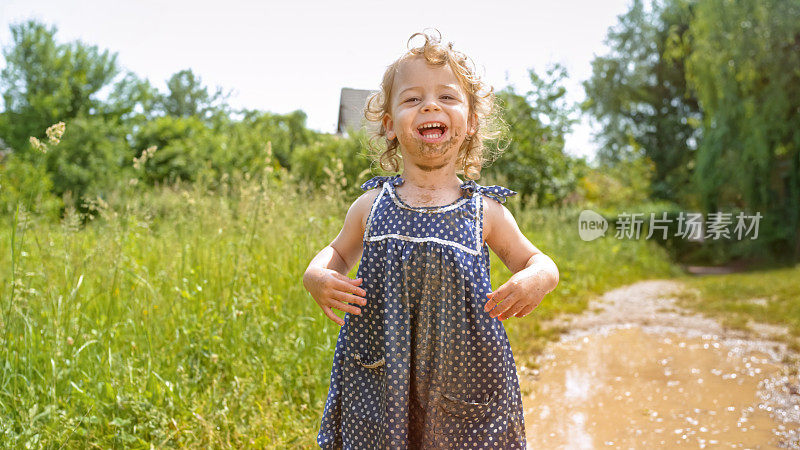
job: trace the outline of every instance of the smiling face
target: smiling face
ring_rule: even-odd
[[[476,116],[469,120],[470,114],[467,94],[460,85],[457,78],[448,64],[440,66],[429,65],[422,56],[415,56],[401,64],[393,84],[390,112],[383,119],[387,139],[391,140],[397,137],[404,160],[426,167],[438,168],[455,161],[459,149],[462,145],[467,134],[471,135],[475,133]]]

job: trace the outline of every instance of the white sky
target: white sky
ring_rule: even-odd
[[[235,108],[243,107],[281,113],[302,109],[308,115],[307,126],[322,132],[335,132],[341,87],[377,90],[385,67],[404,52],[410,35],[425,28],[437,28],[445,41],[453,41],[455,48],[468,54],[485,72],[486,80],[498,90],[513,84],[519,93],[529,90],[528,69],[534,68],[541,76],[550,62],[562,62],[571,77],[567,84],[570,100],[583,100],[584,94],[580,82],[591,75],[590,60],[607,52],[603,41],[608,30],[628,8],[629,0],[495,1],[487,2],[461,1],[443,10],[438,2],[298,1],[263,2],[234,0],[219,2],[172,0],[113,1],[105,0],[68,1],[0,0],[0,44],[5,48],[10,42],[9,24],[33,18],[57,28],[56,39],[60,43],[78,40],[118,54],[117,62],[165,92],[167,79],[178,70],[191,68],[212,91],[218,86],[234,92],[228,102]],[[592,158],[595,152],[589,119],[584,117],[565,141],[568,153]],[[4,58],[0,58],[0,68],[5,66]]]

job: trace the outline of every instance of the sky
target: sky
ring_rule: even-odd
[[[529,69],[543,76],[548,66],[558,61],[569,73],[567,100],[577,102],[585,98],[581,82],[591,76],[591,59],[609,53],[604,41],[608,30],[628,8],[630,0],[495,1],[487,2],[461,1],[445,8],[432,2],[320,1],[252,1],[230,0],[219,2],[168,0],[115,1],[101,0],[72,1],[0,0],[0,44],[4,49],[11,41],[9,25],[33,18],[57,29],[56,40],[61,43],[77,40],[118,54],[117,63],[125,70],[132,71],[165,92],[167,79],[178,71],[190,68],[212,92],[218,87],[232,94],[228,101],[231,106],[280,113],[302,109],[307,115],[307,127],[332,134],[336,129],[341,88],[378,89],[385,68],[406,51],[409,36],[430,27],[440,30],[443,39],[472,58],[486,81],[498,90],[510,85],[520,94],[530,89]],[[581,117],[566,140],[565,149],[570,155],[593,158],[597,150],[591,135],[597,126],[587,117]],[[6,61],[0,57],[0,69]]]

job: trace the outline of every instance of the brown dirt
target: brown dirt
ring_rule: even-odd
[[[727,328],[715,320],[678,307],[673,297],[684,288],[680,282],[672,280],[648,280],[613,290],[594,300],[584,314],[560,317],[542,325],[566,330],[558,342],[553,342],[537,360],[538,369],[519,367],[529,448],[703,448],[720,446],[738,448],[800,448],[800,381],[797,376],[798,354],[777,337],[789,335],[784,327],[750,322],[748,330]]]

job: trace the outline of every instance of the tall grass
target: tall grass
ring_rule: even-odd
[[[83,228],[73,211],[59,224],[43,223],[23,212],[2,229],[0,259],[3,280],[0,359],[0,441],[9,446],[144,447],[154,445],[225,446],[279,446],[306,443],[326,393],[320,375],[328,363],[338,327],[319,313],[299,282],[310,256],[336,229],[342,202],[335,190],[310,199],[299,185],[264,178],[263,183],[232,179],[223,192],[210,194],[198,188],[177,186],[110,201],[97,204],[98,217]]]
[[[0,310],[0,442],[7,447],[121,448],[180,447],[313,447],[328,388],[331,362],[339,327],[324,316],[302,286],[301,276],[312,256],[337,234],[351,198],[345,198],[339,184],[310,193],[302,184],[283,176],[232,177],[213,192],[206,187],[175,185],[152,190],[124,185],[108,198],[92,203],[97,216],[84,225],[73,209],[58,223],[42,221],[21,210],[0,229],[0,258],[2,291]],[[584,309],[589,296],[642,277],[667,276],[674,270],[653,243],[604,239],[586,243],[577,238],[577,210],[518,210],[517,219],[526,235],[558,264],[562,276],[559,286],[528,318],[505,321],[518,362],[527,363],[553,333],[539,326],[540,319]],[[492,254],[493,287],[498,288],[511,274]]]

